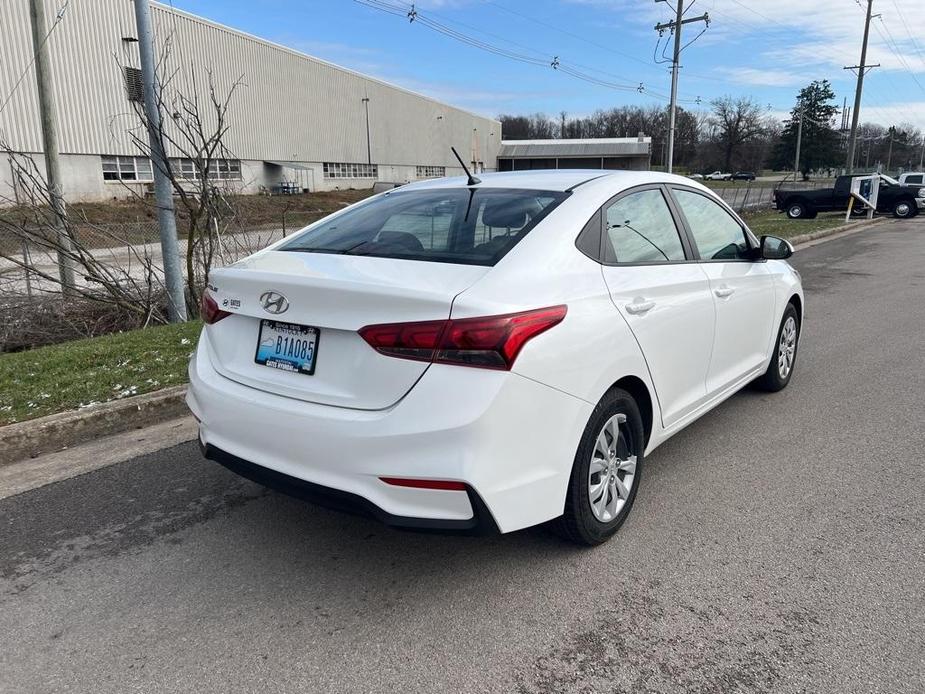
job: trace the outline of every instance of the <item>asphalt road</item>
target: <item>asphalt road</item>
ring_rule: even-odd
[[[794,259],[807,284],[808,312],[797,370],[789,389],[777,395],[743,391],[651,455],[634,512],[614,541],[593,550],[573,548],[540,528],[495,538],[463,538],[394,532],[367,520],[324,511],[264,490],[200,459],[194,444],[185,444],[0,501],[0,692],[16,692],[804,692],[922,692],[925,681],[925,219],[892,224],[802,250]]]

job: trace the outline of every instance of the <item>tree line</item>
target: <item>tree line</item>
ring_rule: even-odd
[[[772,116],[768,109],[749,97],[724,96],[710,101],[708,110],[696,111],[681,107],[677,109],[674,161],[675,168],[692,172],[749,170],[758,172],[763,169],[793,170],[798,131],[802,114],[800,172],[805,176],[814,171],[837,170],[844,166],[847,153],[847,133],[841,129],[841,110],[835,102],[835,94],[827,79],[813,82],[800,90],[788,118],[781,120]],[[504,140],[633,137],[643,134],[652,138],[652,166],[659,167],[667,163],[668,108],[658,106],[621,106],[597,111],[586,117],[570,117],[563,111],[555,118],[539,112],[531,115],[499,114]],[[918,168],[923,145],[923,133],[911,124],[882,125],[866,122],[859,130],[855,161],[857,170],[872,170],[879,165],[886,171]]]

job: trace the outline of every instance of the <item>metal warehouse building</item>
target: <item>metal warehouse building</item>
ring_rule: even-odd
[[[402,182],[462,172],[449,149],[452,144],[476,169],[493,170],[501,144],[501,123],[448,105],[161,4],[153,4],[152,9],[157,53],[166,59],[166,71],[184,93],[207,101],[209,71],[218,93],[225,95],[239,77],[243,83],[233,93],[229,114],[230,128],[225,139],[230,158],[215,163],[214,180],[249,193],[281,187],[312,190],[371,186],[376,181]],[[57,107],[64,193],[68,200],[96,200],[128,196],[130,187],[143,192],[152,180],[150,161],[138,155],[128,131],[137,127],[140,92],[139,59],[133,8],[131,0],[71,0],[60,22],[48,39]],[[19,152],[40,154],[42,140],[34,69],[29,67],[32,55],[28,0],[1,0],[0,5],[0,100],[14,94],[0,115],[0,141]],[[0,161],[0,199],[13,197],[16,191],[8,165]],[[50,25],[61,3],[46,0],[46,12]],[[45,167],[41,156],[32,156],[41,170]],[[25,73],[22,83],[14,90],[17,81]]]
[[[613,169],[646,170],[650,169],[651,138],[641,134],[634,138],[600,138],[545,140],[504,140],[499,153],[498,168],[503,171],[513,171],[539,169]]]

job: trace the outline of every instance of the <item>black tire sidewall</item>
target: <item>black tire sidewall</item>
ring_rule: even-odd
[[[785,310],[775,337],[774,349],[769,366],[764,378],[766,385],[773,390],[781,390],[787,386],[795,370],[799,351],[801,328],[800,316],[791,302]],[[781,335],[787,319],[792,316],[795,320],[797,332],[794,355],[790,370],[785,379],[780,376],[778,365]]]
[[[915,208],[915,203],[905,200],[899,200],[894,204],[893,209],[893,214],[895,218],[902,219],[907,219],[913,217],[913,211]],[[898,212],[899,207],[904,204],[908,206],[909,210],[910,210],[908,214],[903,215]]]
[[[569,536],[586,544],[595,545],[604,542],[618,530],[630,512],[641,482],[644,458],[645,436],[641,414],[632,396],[624,390],[615,388],[608,393],[595,408],[582,436],[574,461],[566,503],[566,521],[569,525]],[[615,519],[607,523],[600,522],[594,515],[591,508],[587,483],[592,455],[598,434],[608,419],[620,413],[627,416],[626,426],[632,437],[632,448],[637,458],[635,475],[629,497]]]

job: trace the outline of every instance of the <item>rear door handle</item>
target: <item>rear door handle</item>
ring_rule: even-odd
[[[720,298],[725,298],[731,296],[735,291],[735,289],[727,286],[723,286],[714,290],[715,295]]]
[[[654,301],[638,301],[625,305],[626,310],[631,314],[636,315],[644,314],[656,306]]]

